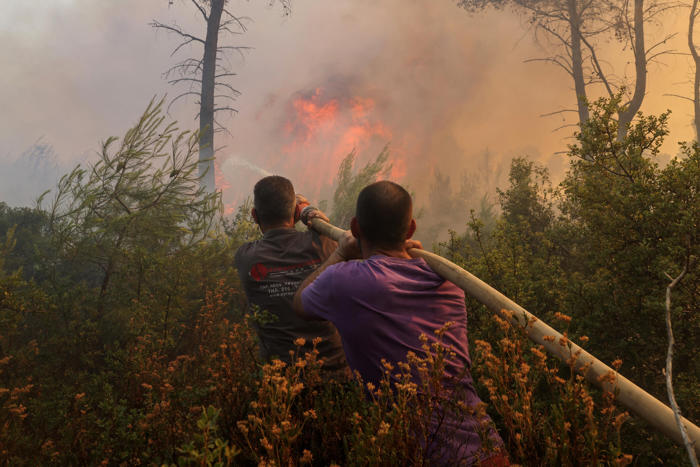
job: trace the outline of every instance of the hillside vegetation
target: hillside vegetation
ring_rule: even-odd
[[[392,390],[387,382],[368,399],[359,382],[325,378],[315,353],[294,356],[295,365],[259,362],[253,325],[264,313],[248,314],[231,258],[239,245],[259,235],[245,204],[233,218],[222,221],[219,195],[202,192],[196,180],[196,136],[166,123],[158,103],[151,104],[136,126],[122,138],[106,141],[96,164],[71,171],[35,209],[0,207],[0,463],[8,465],[140,465],[243,465],[395,465],[424,463],[421,438],[430,436],[423,421],[447,398],[440,376],[446,349],[436,346],[427,360],[412,359],[400,368],[386,368],[404,382]],[[686,266],[689,271],[672,293],[672,319],[675,335],[674,381],[676,396],[686,418],[700,422],[700,362],[696,357],[700,342],[700,241],[700,149],[695,145],[682,145],[678,156],[661,168],[655,159],[667,130],[667,115],[637,117],[624,140],[617,141],[618,99],[593,103],[590,118],[568,150],[570,167],[563,183],[552,187],[546,169],[525,158],[513,159],[508,185],[499,191],[498,207],[485,217],[458,211],[466,227],[436,249],[539,316],[660,399],[667,400],[663,370],[667,348],[664,301],[667,284]],[[467,298],[471,350],[479,392],[507,444],[512,461],[526,465],[617,465],[684,464],[685,452],[615,405],[614,394],[599,392],[475,302]],[[340,170],[335,217],[348,216],[340,210],[355,193],[357,177],[369,182],[382,170],[379,163],[353,176],[347,163]],[[420,389],[408,380],[408,364],[426,367]]]

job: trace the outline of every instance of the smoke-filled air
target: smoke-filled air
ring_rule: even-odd
[[[700,8],[698,1],[628,0],[244,0],[0,0],[0,369],[0,465],[471,465],[480,466],[697,465],[700,452],[700,165]]]

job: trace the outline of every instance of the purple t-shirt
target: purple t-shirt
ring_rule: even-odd
[[[434,331],[443,327],[447,321],[453,323],[442,338],[442,343],[454,352],[455,356],[446,362],[446,371],[449,377],[456,377],[466,403],[473,408],[482,403],[473,387],[473,381],[469,371],[471,363],[468,351],[466,310],[463,291],[439,276],[421,259],[407,259],[376,255],[363,261],[349,261],[330,266],[302,292],[302,307],[309,316],[333,322],[342,339],[347,361],[351,369],[358,371],[365,382],[376,384],[383,378],[384,370],[380,360],[384,359],[392,363],[406,361],[407,352],[412,351],[419,356],[425,355],[419,335],[425,334],[431,343],[437,340]],[[503,443],[490,425],[490,420],[469,420],[460,422],[460,435],[451,434],[450,442],[463,457],[482,458],[480,437],[475,433],[487,426],[492,443],[499,446]]]

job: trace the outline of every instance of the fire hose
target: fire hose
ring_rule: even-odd
[[[574,369],[584,376],[586,380],[605,391],[613,392],[620,403],[678,444],[683,445],[682,435],[679,427],[676,423],[672,409],[592,355],[525,309],[486,283],[462,268],[436,254],[420,249],[411,249],[407,251],[413,258],[422,258],[439,275],[462,289],[470,296],[507,321],[512,325],[523,330],[529,339],[545,348],[547,352],[564,362],[573,361]],[[312,228],[317,232],[338,242],[347,232],[315,217],[311,222]],[[682,422],[697,454],[700,455],[700,428],[682,416]]]

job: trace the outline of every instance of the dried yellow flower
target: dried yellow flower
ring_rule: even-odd
[[[302,464],[309,464],[311,463],[313,458],[312,454],[309,450],[305,449],[304,448],[300,462]]]

